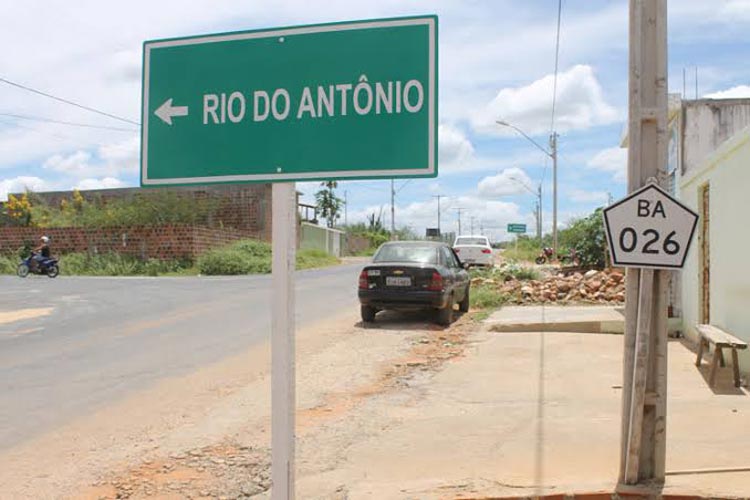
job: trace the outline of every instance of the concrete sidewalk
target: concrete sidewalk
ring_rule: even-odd
[[[485,331],[472,335],[473,349],[432,377],[410,380],[405,391],[374,399],[362,408],[373,427],[362,439],[343,450],[337,469],[323,476],[301,478],[301,490],[314,499],[321,483],[345,485],[350,499],[412,499],[483,498],[507,496],[522,497],[547,494],[613,493],[619,469],[620,414],[622,378],[622,336],[554,332],[497,333]],[[716,389],[709,388],[703,371],[695,367],[693,352],[676,340],[669,343],[668,451],[666,495],[701,495],[717,498],[746,498],[750,489],[747,425],[750,420],[750,399],[746,390],[732,388],[729,369],[723,371]],[[706,473],[705,469],[741,469],[730,473]]]
[[[563,332],[620,334],[624,333],[624,307],[606,306],[509,306],[494,312],[485,322],[489,330],[497,332],[529,332],[552,331]]]

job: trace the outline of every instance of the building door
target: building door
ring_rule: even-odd
[[[700,321],[703,325],[710,323],[710,199],[709,182],[699,187],[700,213],[701,217],[700,232],[700,284],[701,290]]]

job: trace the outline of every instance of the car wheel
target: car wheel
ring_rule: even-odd
[[[452,323],[453,319],[453,298],[451,297],[448,302],[445,308],[437,310],[436,321],[440,326],[448,326]]]
[[[54,278],[58,276],[59,274],[59,269],[57,265],[52,265],[47,269],[47,273],[46,273],[49,278]]]
[[[22,278],[23,278],[27,277],[30,271],[29,266],[24,263],[23,263],[18,266],[17,271],[17,275]]]
[[[374,307],[362,305],[361,308],[361,317],[363,322],[367,323],[374,322],[377,311]]]
[[[461,302],[459,304],[459,311],[465,313],[469,311],[470,303],[470,286],[467,286],[465,293],[465,295]]]

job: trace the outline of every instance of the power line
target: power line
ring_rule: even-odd
[[[0,113],[0,116],[2,116],[24,120],[34,121],[57,124],[80,127],[101,129],[126,132],[137,132],[136,129],[129,128],[113,127],[109,126],[80,123],[64,121],[47,118],[9,113]]]
[[[109,113],[93,108],[62,98],[47,93],[0,77],[0,82],[52,99],[61,102],[95,113],[128,123],[135,125],[140,126],[140,123]]]
[[[561,22],[562,0],[559,0],[558,5],[557,31],[556,34],[555,64],[554,73],[553,88],[552,105],[551,118],[550,133],[554,131],[555,114],[556,108],[556,96],[559,67],[559,58],[560,40]]]
[[[69,136],[59,134],[54,132],[43,130],[33,127],[12,122],[0,118],[0,123],[4,124],[11,127],[15,127],[24,129],[41,134],[51,136],[61,140],[68,141],[76,140]],[[104,145],[100,143],[91,141],[91,144],[101,147],[104,147]]]
[[[397,194],[411,182],[414,180],[412,179],[408,179],[410,180],[405,181],[403,185],[402,183],[402,187],[401,185],[396,191],[396,195]]]

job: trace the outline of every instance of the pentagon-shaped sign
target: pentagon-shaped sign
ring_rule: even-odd
[[[665,269],[681,269],[684,265],[687,254],[694,235],[699,215],[672,197],[655,184],[648,184],[604,210],[604,222],[613,263],[615,266],[660,268]]]

